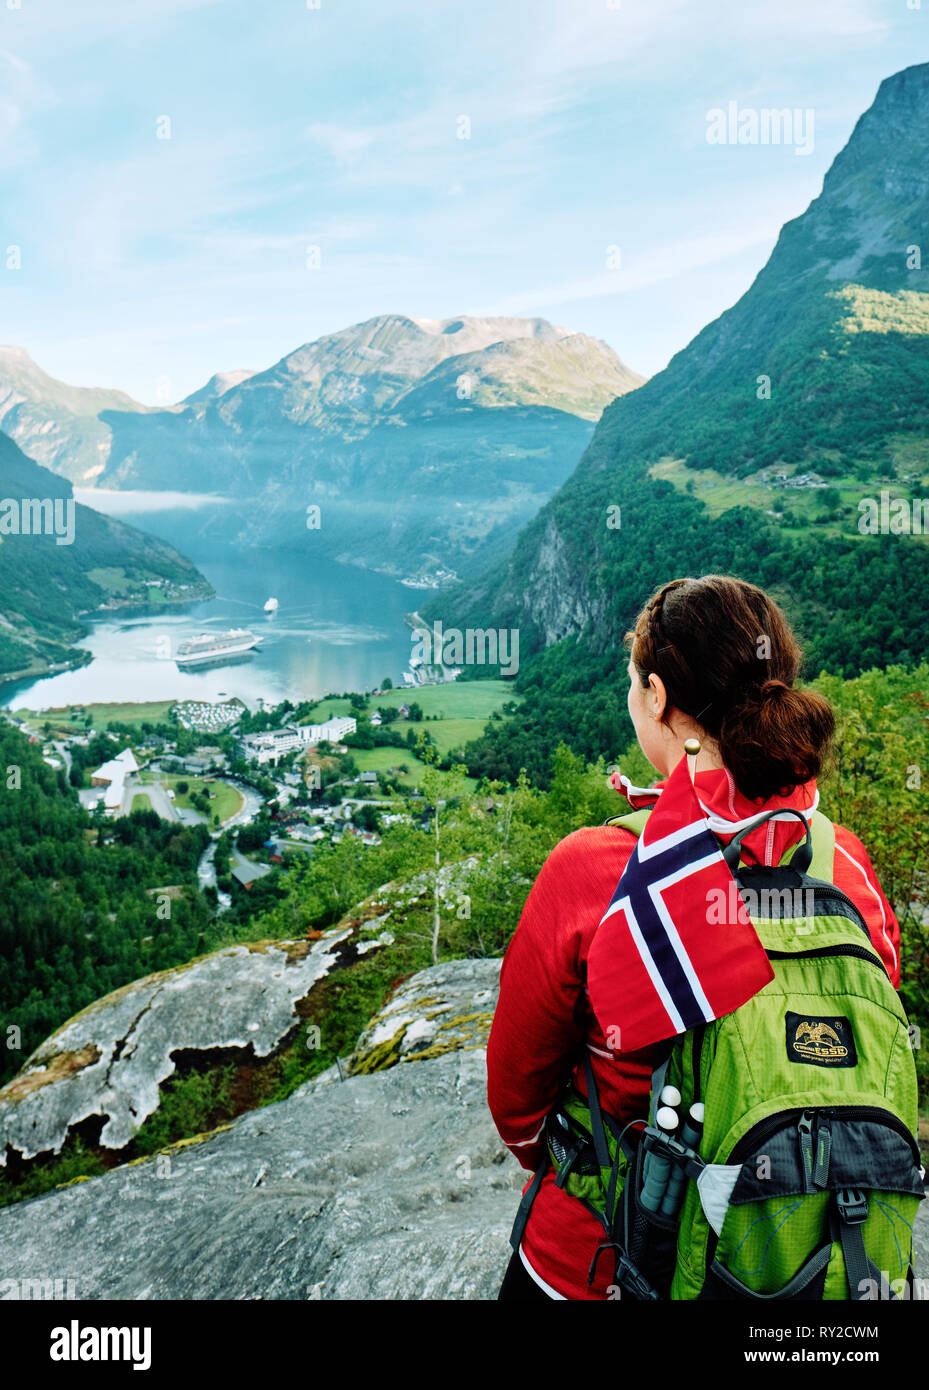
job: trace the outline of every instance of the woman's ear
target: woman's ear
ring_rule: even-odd
[[[649,687],[648,704],[650,716],[657,720],[661,719],[667,707],[667,692],[664,683],[656,673],[649,673]]]

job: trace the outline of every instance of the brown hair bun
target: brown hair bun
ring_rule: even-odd
[[[728,576],[712,575],[671,581],[656,592],[639,615],[631,639],[631,656],[644,687],[653,671],[664,683],[669,698],[664,723],[674,708],[691,717],[718,745],[723,762],[746,798],[766,800],[777,793],[785,794],[821,773],[835,727],[833,709],[819,693],[793,688],[803,655],[781,609],[759,587]]]

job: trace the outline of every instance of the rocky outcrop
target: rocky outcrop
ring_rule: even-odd
[[[5,1164],[8,1147],[27,1159],[46,1152],[59,1153],[70,1131],[92,1115],[106,1119],[98,1142],[103,1148],[121,1150],[159,1103],[159,1085],[175,1070],[175,1053],[239,1048],[258,1058],[269,1055],[300,1025],[295,1006],[338,961],[340,944],[353,934],[350,927],[325,933],[320,940],[269,941],[231,947],[134,982],[95,1002],[54,1033],[0,1092],[0,1164]]]
[[[350,1074],[357,1075],[381,1071],[398,1062],[421,1061],[455,1050],[477,1050],[486,1048],[498,992],[499,961],[450,961],[419,972],[395,992],[361,1035],[349,1063]]]
[[[399,988],[366,1029],[347,1068],[333,1068],[287,1097],[209,1133],[182,1141],[154,1155],[0,1211],[0,1298],[306,1300],[494,1299],[509,1256],[508,1237],[526,1175],[497,1136],[486,1104],[486,1035],[498,994],[499,960],[448,962],[420,972]],[[917,1227],[917,1273],[929,1273],[929,1222],[921,1215]]]
[[[175,1145],[154,1156],[0,1211],[0,1297],[47,1272],[57,1272],[49,1295],[93,1299],[494,1299],[509,1256],[508,1237],[524,1174],[496,1135],[486,1104],[485,1021],[496,1003],[499,960],[453,962],[423,971],[398,991],[368,1029],[356,1056],[363,1060],[385,1035],[398,1038],[396,1064],[342,1080],[328,1072],[282,1101],[250,1113],[218,1131]]]

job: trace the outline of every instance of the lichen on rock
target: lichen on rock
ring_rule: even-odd
[[[427,968],[399,987],[362,1033],[348,1064],[349,1074],[370,1074],[403,1062],[433,1058],[452,1051],[486,1047],[499,987],[500,960],[485,959],[443,963]],[[484,1006],[475,1011],[475,1003]]]
[[[27,1160],[45,1152],[59,1153],[72,1129],[94,1115],[104,1119],[99,1146],[117,1151],[125,1147],[148,1116],[158,1108],[161,1083],[175,1070],[174,1054],[240,1048],[255,1057],[267,1057],[301,1026],[296,1006],[339,960],[338,948],[352,933],[348,927],[329,931],[316,941],[263,941],[224,948],[175,969],[164,970],[119,989],[68,1021],[32,1054],[18,1074],[0,1092],[0,1166],[6,1163],[8,1147]]]
[[[25,1277],[37,1268],[59,1268],[63,1248],[76,1277],[78,1299],[494,1299],[509,1257],[508,1235],[525,1175],[496,1134],[487,1106],[485,1051],[474,1043],[492,1014],[500,961],[451,961],[418,973],[401,986],[366,1031],[387,1033],[371,1046],[385,1065],[326,1084],[316,1077],[285,1098],[152,1155],[0,1210],[0,1266],[10,1278]],[[432,1040],[411,1026],[428,1014],[437,1027]],[[418,1066],[392,1065],[417,1059]]]

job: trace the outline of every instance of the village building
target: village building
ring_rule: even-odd
[[[271,868],[264,864],[247,861],[232,868],[232,875],[246,890],[250,890],[254,882],[272,872]]]
[[[355,718],[342,716],[329,719],[322,724],[286,725],[280,729],[245,735],[241,740],[245,757],[261,765],[291,753],[313,747],[323,742],[335,743],[347,734],[354,733],[357,727]]]
[[[182,759],[182,763],[184,770],[189,774],[196,776],[202,776],[212,765],[212,760],[202,757],[192,756]]]
[[[121,808],[124,796],[126,778],[140,769],[131,749],[126,748],[113,759],[102,765],[91,774],[91,786],[102,788],[102,799],[105,812],[110,815],[117,815]]]

